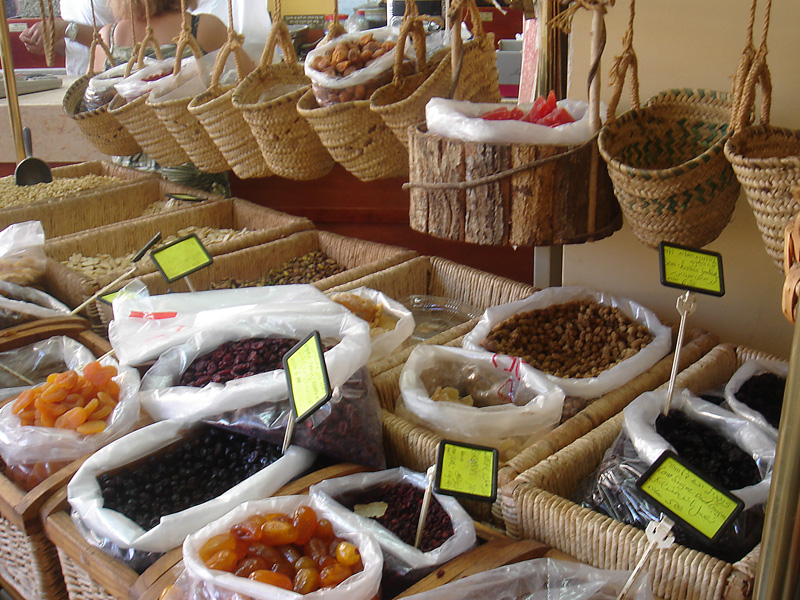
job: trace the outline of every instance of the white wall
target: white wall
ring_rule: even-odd
[[[730,91],[734,73],[744,45],[750,4],[747,0],[640,0],[636,6],[634,45],[639,61],[641,102],[660,91],[677,87],[703,88]],[[781,310],[781,293],[784,278],[766,254],[749,204],[743,195],[739,200],[731,222],[709,249],[722,253],[726,292],[723,298],[698,295],[698,310],[689,318],[688,325],[703,328],[715,334],[724,342],[730,342],[789,357],[793,327],[783,316]],[[564,285],[586,285],[631,298],[653,309],[664,319],[677,320],[675,301],[681,291],[660,286],[657,252],[641,244],[625,224],[622,230],[600,242],[564,247]],[[774,0],[768,40],[768,58],[773,84],[771,124],[800,130],[800,34],[800,3],[796,0]],[[569,98],[584,98],[590,39],[590,18],[586,13],[576,17],[573,29],[573,66]],[[621,41],[629,16],[629,3],[619,0],[606,17],[608,40],[602,68],[604,101],[609,99],[608,74],[613,58],[621,52]],[[760,43],[763,15],[759,13],[756,19],[756,47]],[[627,86],[619,112],[629,108]]]

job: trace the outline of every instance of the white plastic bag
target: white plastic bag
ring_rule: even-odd
[[[338,314],[284,313],[256,313],[228,323],[225,327],[210,328],[196,333],[185,343],[164,352],[146,374],[142,382],[141,400],[144,408],[155,419],[189,418],[198,419],[266,402],[275,402],[288,398],[288,388],[283,368],[222,383],[211,382],[202,387],[179,386],[180,376],[196,358],[215,349],[225,342],[262,337],[280,337],[300,340],[316,329],[323,340],[337,340],[337,344],[324,354],[331,388],[341,386],[366,362],[370,351],[368,325],[363,321],[337,305],[341,310]]]
[[[338,296],[350,294],[360,297],[380,307],[382,311],[382,315],[395,322],[391,329],[381,319],[376,323],[370,323],[371,349],[369,360],[374,361],[384,358],[399,348],[401,344],[407,340],[414,331],[415,325],[413,314],[402,304],[379,291],[361,286],[343,293],[330,295],[331,299],[336,302]],[[364,315],[355,314],[364,319]]]
[[[598,569],[575,562],[560,561],[548,558],[540,558],[490,570],[463,578],[426,592],[408,596],[410,600],[506,600],[616,600],[631,572]],[[637,600],[652,600],[653,596],[645,572],[645,576],[640,576],[626,598]]]
[[[114,86],[119,95],[129,102],[149,92],[155,85],[158,81],[171,75],[173,71],[175,63],[175,57],[169,57],[149,64],[119,81],[114,84]]]
[[[398,414],[433,430],[448,439],[497,447],[502,460],[506,460],[543,436],[558,424],[563,407],[564,392],[537,371],[519,359],[503,355],[446,346],[418,345],[412,352],[402,370],[399,385],[402,400],[397,409]],[[437,387],[457,387],[460,396],[472,395],[474,407],[454,402],[432,400],[432,395]]]
[[[724,391],[726,403],[734,413],[758,424],[776,441],[778,436],[778,429],[771,425],[761,413],[751,408],[736,398],[736,394],[741,386],[752,377],[764,373],[772,373],[786,379],[788,375],[788,362],[780,360],[756,359],[750,359],[745,362],[734,374],[726,385]]]
[[[4,328],[21,323],[39,319],[69,315],[71,309],[50,295],[35,288],[23,286],[0,280],[0,328]]]
[[[177,513],[162,516],[159,524],[147,531],[126,516],[103,507],[103,499],[97,479],[99,475],[143,458],[181,438],[194,425],[191,421],[172,420],[153,424],[133,432],[96,452],[80,468],[70,482],[67,489],[69,503],[83,524],[98,538],[108,540],[120,548],[130,548],[147,552],[165,552],[180,545],[189,534],[226,513],[243,502],[268,496],[310,467],[315,457],[314,453],[291,445],[283,457],[214,499]]]
[[[439,547],[428,552],[424,552],[404,542],[393,533],[373,519],[357,515],[343,506],[339,500],[387,483],[407,483],[424,490],[427,484],[426,475],[401,467],[372,473],[362,473],[325,480],[312,486],[309,492],[325,510],[337,515],[338,519],[352,528],[366,531],[376,539],[384,553],[384,569],[401,576],[421,571],[420,576],[436,566],[441,565],[472,548],[476,542],[475,528],[472,518],[454,497],[433,495],[450,518],[454,534]]]
[[[488,352],[479,345],[488,335],[493,327],[517,313],[540,309],[578,299],[589,299],[606,306],[615,307],[632,320],[647,327],[654,338],[648,345],[631,357],[622,361],[594,377],[580,378],[561,378],[545,373],[545,376],[563,390],[567,396],[586,399],[597,398],[621,386],[653,366],[671,350],[671,329],[660,323],[657,316],[650,310],[630,300],[615,297],[603,292],[575,286],[548,288],[541,290],[522,300],[489,308],[483,315],[473,330],[464,337],[463,348],[477,351]]]
[[[83,435],[75,431],[49,427],[21,426],[18,416],[12,413],[12,402],[0,408],[0,454],[7,465],[43,462],[61,462],[75,460],[90,453],[127,433],[136,426],[139,416],[138,390],[140,382],[138,372],[130,367],[120,366],[113,358],[105,357],[100,364],[116,366],[119,374],[112,379],[120,386],[119,400],[117,405],[109,416],[105,430],[97,434]],[[72,338],[61,336],[48,348],[61,357],[68,368],[81,372],[84,365],[96,359],[90,351]]]
[[[185,594],[186,598],[202,598],[218,600],[232,600],[236,598],[247,598],[254,600],[370,600],[378,594],[380,584],[383,559],[377,542],[367,533],[340,519],[338,514],[321,505],[318,499],[307,496],[283,496],[245,503],[186,538],[183,545],[184,576],[175,584],[179,587],[186,586]],[[298,507],[305,505],[315,510],[318,518],[325,518],[330,521],[337,536],[352,542],[357,546],[364,566],[363,571],[356,573],[334,588],[322,589],[303,595],[236,575],[207,568],[198,555],[198,551],[209,538],[229,531],[233,525],[254,514],[283,513],[291,515]]]
[[[188,293],[176,293],[151,296],[140,280],[134,280],[123,288],[113,301],[114,318],[109,327],[109,339],[120,362],[124,364],[140,364],[159,357],[165,350],[185,342],[196,333],[211,327],[224,327],[226,323],[237,320],[243,315],[252,315],[258,312],[301,311],[343,313],[345,309],[327,298],[323,293],[310,285],[261,286],[226,290],[216,290]]]
[[[0,280],[20,285],[27,286],[35,284],[40,280],[44,273],[46,257],[43,248],[45,241],[44,229],[39,221],[26,221],[13,224],[0,231]]]
[[[428,131],[441,136],[471,142],[502,144],[547,144],[570,145],[579,144],[587,141],[594,135],[589,122],[588,102],[565,99],[557,102],[557,106],[563,108],[574,118],[575,122],[552,127],[516,120],[498,121],[481,119],[480,115],[495,109],[509,106],[505,104],[476,103],[438,98],[433,98],[426,104],[426,119]],[[606,106],[601,103],[600,114],[601,122],[605,119]],[[522,104],[518,107],[526,113],[530,111],[532,104]]]

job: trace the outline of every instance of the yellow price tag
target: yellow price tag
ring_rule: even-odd
[[[724,283],[721,254],[662,242],[659,246],[661,273],[661,281],[662,285],[718,296],[724,295]]]
[[[493,448],[453,442],[444,440],[440,443],[437,461],[437,469],[434,489],[437,493],[470,499],[492,502],[496,499],[497,483],[498,451]]]
[[[211,264],[213,259],[195,234],[191,234],[151,252],[151,258],[167,281],[171,283]]]
[[[318,332],[314,331],[291,350],[284,356],[283,362],[290,393],[290,400],[295,420],[299,422],[310,415],[330,399],[332,393],[325,363],[324,356]]]
[[[667,450],[637,482],[637,486],[671,516],[686,524],[704,536],[712,540],[720,534],[729,523],[733,521],[744,506],[742,501],[728,492],[716,487],[707,481],[692,468],[684,463],[673,453]]]

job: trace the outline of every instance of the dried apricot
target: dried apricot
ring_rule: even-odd
[[[285,575],[269,570],[257,570],[249,575],[249,579],[261,582],[288,590],[293,590],[293,583],[291,579]]]
[[[86,421],[86,411],[81,407],[76,407],[71,409],[56,419],[54,426],[58,428],[71,429],[75,429]]]

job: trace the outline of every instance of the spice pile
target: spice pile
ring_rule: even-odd
[[[319,249],[298,257],[294,258],[271,270],[263,277],[253,280],[241,280],[234,278],[228,278],[211,284],[211,289],[228,289],[246,287],[292,284],[309,284],[345,271],[345,267],[339,264]]]
[[[94,190],[118,184],[121,180],[115,177],[90,174],[77,177],[62,177],[56,178],[51,182],[25,186],[17,186],[13,175],[0,179],[0,208],[4,208],[42,201],[56,201],[68,195],[84,191]]]

